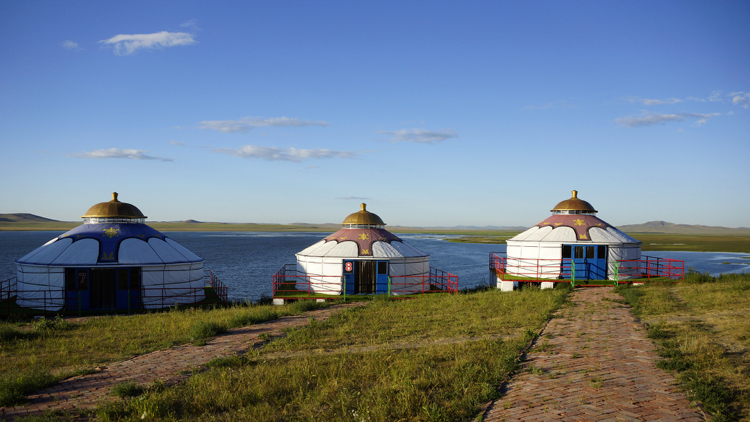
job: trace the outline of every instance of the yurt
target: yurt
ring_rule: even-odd
[[[389,277],[391,277],[390,294],[404,294],[422,291],[426,279],[429,284],[430,267],[429,262],[429,255],[407,244],[384,228],[385,224],[379,216],[366,210],[366,204],[362,203],[360,211],[348,215],[341,224],[343,228],[296,254],[297,261],[296,268],[297,274],[303,275],[297,282],[297,290],[333,295],[348,294],[374,294],[389,293]],[[429,277],[401,277],[397,276],[424,276]]]
[[[556,279],[599,280],[614,279],[618,260],[632,260],[641,258],[641,242],[631,237],[597,217],[597,210],[588,202],[577,197],[578,191],[572,190],[572,198],[559,202],[551,211],[551,216],[507,241],[507,261],[505,272],[511,275],[545,279]],[[504,286],[497,286],[506,291],[509,287],[506,281]],[[543,287],[551,287],[551,283],[543,283]],[[617,274],[622,278],[629,274]]]
[[[49,311],[70,310],[99,311],[141,309],[151,309],[198,302],[204,299],[204,260],[175,241],[145,224],[146,218],[136,206],[118,201],[117,193],[113,193],[112,201],[95,204],[82,216],[84,224],[53,239],[16,261],[17,275],[17,304],[23,307]]]

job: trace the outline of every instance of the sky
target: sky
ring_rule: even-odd
[[[654,221],[750,228],[750,3],[746,1],[314,1],[5,1],[0,5],[0,213],[30,213],[62,221],[78,221],[91,205],[110,200],[114,191],[154,221],[186,220],[264,223],[339,223],[362,202],[391,226],[532,226],[548,217],[552,208],[575,190],[599,211],[598,216],[614,226]]]

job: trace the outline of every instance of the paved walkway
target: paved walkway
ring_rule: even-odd
[[[60,410],[72,412],[93,409],[102,401],[118,399],[110,393],[112,386],[126,382],[135,382],[141,385],[148,385],[157,380],[170,384],[180,382],[189,376],[189,372],[213,359],[237,354],[261,346],[264,342],[258,338],[262,334],[267,333],[273,336],[280,336],[284,328],[308,326],[310,316],[321,322],[342,309],[366,305],[366,301],[340,304],[308,312],[298,316],[288,316],[267,322],[231,330],[216,337],[204,346],[183,345],[138,356],[128,360],[114,363],[95,373],[67,379],[56,385],[28,396],[29,402],[26,406],[0,408],[0,419],[12,420],[18,417],[41,414],[48,410]]]
[[[623,300],[609,288],[582,288],[575,291],[570,297],[573,306],[563,307],[544,329],[541,336],[528,353],[521,369],[503,388],[503,396],[488,407],[483,416],[483,421],[625,421],[646,420],[675,421],[706,421],[701,411],[693,407],[676,386],[673,375],[655,367],[659,358],[651,341],[645,337],[645,329],[632,315],[630,308],[615,301]]]

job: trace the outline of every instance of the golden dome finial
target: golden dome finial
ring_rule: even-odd
[[[379,216],[366,210],[366,203],[360,203],[361,210],[360,211],[353,213],[346,217],[342,223],[342,225],[348,225],[352,224],[357,225],[369,225],[382,226],[386,224],[383,221]]]
[[[589,202],[579,199],[577,196],[578,190],[572,190],[572,196],[570,199],[562,201],[555,206],[551,211],[553,212],[560,211],[574,211],[580,213],[595,213],[597,212],[594,208]]]
[[[99,203],[89,208],[89,210],[81,218],[113,218],[136,219],[143,219],[148,218],[143,215],[139,209],[133,205],[118,201],[118,192],[112,192],[112,201]]]

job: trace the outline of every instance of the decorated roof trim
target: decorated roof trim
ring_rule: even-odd
[[[393,241],[403,241],[385,229],[377,228],[364,228],[352,229],[344,228],[324,238],[325,242],[334,241],[338,243],[349,241],[355,242],[358,247],[358,256],[373,256],[372,246],[374,242],[379,241],[389,243]]]
[[[591,241],[589,230],[593,227],[599,228],[605,230],[609,227],[614,227],[593,215],[573,214],[564,214],[562,215],[554,215],[549,217],[536,225],[538,227],[545,227],[549,226],[553,228],[562,227],[568,227],[574,230],[577,241]]]

